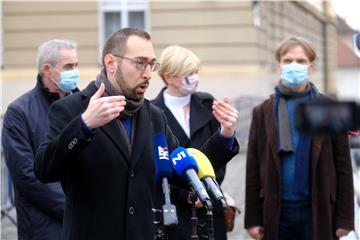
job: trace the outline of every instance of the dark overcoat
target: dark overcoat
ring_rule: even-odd
[[[179,144],[167,126],[166,119],[161,110],[145,100],[143,105],[136,114],[136,122],[133,127],[132,149],[129,149],[122,134],[116,119],[105,125],[96,129],[93,138],[87,138],[84,134],[81,123],[81,113],[85,111],[91,97],[97,90],[93,81],[86,89],[79,93],[68,97],[53,104],[49,113],[49,133],[46,141],[39,149],[35,162],[35,172],[40,179],[47,182],[61,180],[66,197],[64,223],[65,239],[95,239],[154,240],[153,214],[152,210],[155,194],[155,165],[153,155],[153,137],[155,132],[163,132],[167,137],[170,152]],[[204,150],[207,154],[216,156],[216,147],[221,143],[220,139],[214,138],[209,141],[209,147]]]
[[[62,224],[64,208],[65,196],[59,182],[45,184],[41,182],[35,177],[33,169],[33,164],[36,152],[39,146],[45,139],[48,128],[47,116],[51,102],[59,99],[58,94],[48,92],[43,86],[40,75],[38,75],[36,87],[18,98],[8,106],[7,110],[4,117],[2,133],[2,142],[6,164],[11,174],[14,188],[17,219],[18,239],[37,240],[58,240],[62,239]]]
[[[187,148],[190,147],[199,149],[212,135],[218,131],[220,126],[218,122],[212,115],[212,106],[214,98],[209,93],[197,92],[191,95],[190,108],[190,139],[186,134],[174,116],[164,103],[163,93],[166,88],[164,88],[152,102],[154,104],[160,107],[164,112],[171,130],[178,138],[181,145]],[[191,233],[191,205],[186,201],[190,192],[180,188],[174,187],[171,192],[172,202],[176,205],[179,221],[178,229],[176,234],[171,234],[169,239],[190,239]],[[215,202],[214,207],[214,220],[215,240],[226,240],[226,231],[224,217],[224,211],[221,205]],[[216,171],[216,179],[219,184],[221,184],[225,176],[226,166],[224,166]],[[206,220],[205,209],[198,209],[197,212],[199,220],[204,221]],[[236,148],[231,150],[227,149],[223,156],[232,156],[238,153]]]
[[[336,239],[335,232],[337,228],[354,229],[354,195],[351,162],[348,139],[345,133],[340,135],[314,135],[312,139],[311,162],[311,199],[313,227],[313,240]],[[245,228],[249,228],[253,226],[264,226],[264,240],[276,240],[278,231],[281,205],[281,161],[277,152],[276,130],[274,108],[274,94],[270,98],[254,108],[253,113],[248,145],[246,173],[246,196],[245,219]]]

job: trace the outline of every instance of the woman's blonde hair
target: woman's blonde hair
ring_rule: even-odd
[[[200,66],[200,61],[198,57],[190,50],[180,46],[176,45],[171,45],[163,50],[159,59],[160,65],[158,72],[159,75],[163,80],[166,83],[164,75],[167,73],[171,76],[186,76],[192,73],[197,72]]]

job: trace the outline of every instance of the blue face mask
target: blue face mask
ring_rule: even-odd
[[[294,87],[301,86],[305,84],[305,83],[308,79],[308,66],[303,64],[293,63],[284,65],[281,66],[282,70],[281,77],[283,81],[287,86]]]
[[[60,72],[60,74],[61,78],[59,82],[57,82],[58,87],[64,92],[69,93],[77,87],[79,80],[79,73],[78,69],[73,69],[75,70],[64,71]]]

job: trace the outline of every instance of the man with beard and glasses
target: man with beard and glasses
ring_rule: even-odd
[[[156,179],[153,155],[153,142],[154,134],[160,132],[166,136],[170,152],[178,146],[178,142],[167,125],[166,118],[161,110],[144,98],[151,76],[152,71],[156,71],[159,65],[156,61],[154,51],[149,34],[141,30],[130,28],[124,28],[113,33],[107,40],[103,49],[102,58],[103,68],[97,78],[82,91],[52,105],[49,114],[49,131],[47,138],[38,151],[34,165],[35,173],[39,179],[45,182],[61,181],[65,194],[64,239],[103,239],[154,240],[153,208],[154,204]],[[201,150],[216,162],[216,166],[221,167],[240,151],[236,139],[231,149],[224,143],[224,136],[218,134],[211,137]],[[213,109],[221,119],[222,133],[233,135],[236,125],[237,114],[227,110],[226,103],[218,103]]]

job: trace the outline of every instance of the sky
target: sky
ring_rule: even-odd
[[[360,0],[333,0],[333,6],[335,11],[339,16],[344,18],[348,24],[352,28],[360,31]]]

